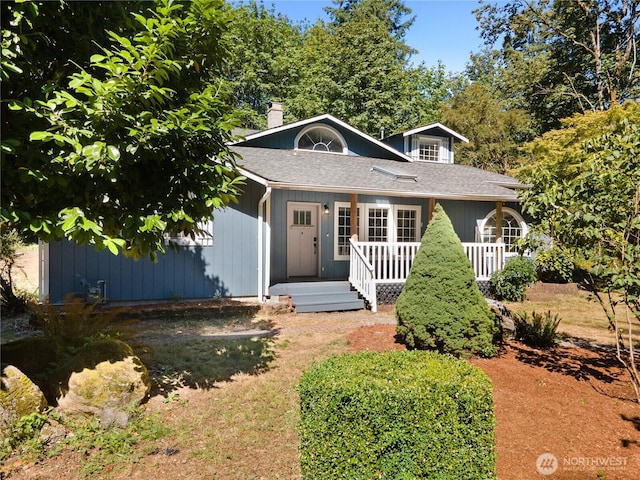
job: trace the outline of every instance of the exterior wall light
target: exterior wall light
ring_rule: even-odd
[[[329,215],[330,211],[329,207],[326,203],[325,205],[324,203],[323,210],[324,215]]]

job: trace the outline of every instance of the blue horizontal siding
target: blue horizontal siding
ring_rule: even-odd
[[[262,194],[260,185],[248,181],[241,202],[215,212],[213,226],[213,246],[184,246],[174,250],[168,247],[165,254],[159,254],[156,264],[145,257],[136,261],[121,255],[115,256],[106,250],[98,252],[91,246],[81,246],[67,241],[49,243],[49,296],[52,303],[60,303],[69,292],[87,293],[87,285],[94,287],[98,281],[105,281],[108,300],[115,301],[156,300],[243,296],[251,296],[257,294],[257,204]]]

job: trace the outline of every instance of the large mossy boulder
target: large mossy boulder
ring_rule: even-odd
[[[34,413],[43,411],[47,404],[45,397],[40,388],[27,377],[24,373],[14,366],[8,365],[3,369],[0,381],[0,442],[11,434],[11,427],[22,417]]]
[[[71,413],[87,413],[98,414],[106,409],[123,410],[139,405],[147,396],[150,390],[150,379],[146,368],[126,343],[113,339],[102,339],[88,344],[63,364],[58,367],[52,376],[52,388],[56,395],[59,410]]]
[[[475,280],[475,273],[450,220],[441,206],[437,204],[432,218],[424,234],[406,283],[396,303],[397,334],[409,348],[422,349],[433,349],[458,356],[473,354],[492,357],[496,352],[493,341],[498,332],[495,315],[491,311]]]

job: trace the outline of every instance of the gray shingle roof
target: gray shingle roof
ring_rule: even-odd
[[[263,179],[274,188],[309,190],[425,198],[517,201],[517,194],[513,189],[525,187],[514,178],[464,165],[423,162],[404,162],[359,156],[353,156],[298,150],[284,150],[264,148],[235,146],[231,149],[243,157],[237,164],[246,171]],[[373,166],[389,171],[400,170],[406,174],[415,175],[416,180],[398,178],[373,170]]]

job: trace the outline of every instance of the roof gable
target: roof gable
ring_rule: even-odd
[[[369,146],[369,150],[377,150],[382,158],[411,162],[411,158],[389,145],[366,134],[346,123],[328,114],[318,116],[281,126],[249,134],[242,139],[232,143],[231,145],[239,146],[275,148],[293,150],[294,146],[293,142],[298,132],[308,126],[315,124],[329,124],[346,136],[350,152],[355,152],[359,149],[350,148],[355,144]],[[349,137],[357,141],[349,141]],[[355,155],[361,155],[358,153],[351,153]]]
[[[466,143],[470,142],[467,138],[442,124],[438,122],[426,125],[393,135],[389,139],[396,137],[408,137],[414,135],[431,135],[448,137],[452,137],[456,141],[461,141]]]

